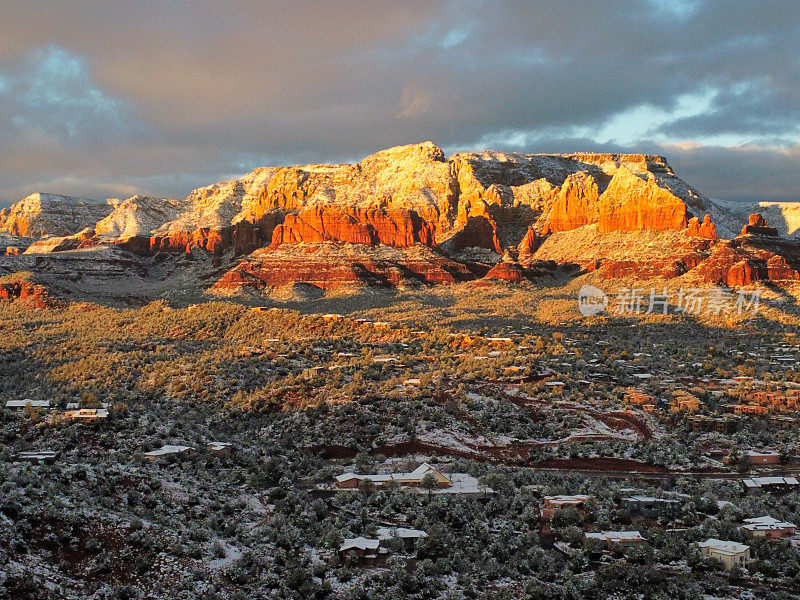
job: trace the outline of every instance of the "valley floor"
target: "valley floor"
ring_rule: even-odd
[[[117,308],[83,302],[36,310],[17,302],[0,302],[0,596],[19,598],[753,598],[791,598],[800,593],[800,539],[751,539],[742,527],[744,519],[768,515],[785,522],[800,522],[800,489],[789,481],[800,474],[796,305],[768,290],[757,314],[580,316],[576,299],[580,285],[603,282],[588,277],[547,286],[462,286],[334,296],[318,301],[261,299],[258,309],[234,302],[210,302],[178,307],[159,300],[138,308]],[[412,472],[425,463],[451,481],[442,488],[426,484],[341,488],[336,477],[351,473],[383,477]],[[753,561],[731,572],[701,554],[697,544],[711,538],[749,545]],[[425,533],[411,540],[385,538],[375,558],[342,549],[362,538],[378,541],[381,529]],[[598,546],[592,535],[605,531],[638,531],[645,540],[632,546]],[[625,499],[638,495],[667,501],[669,512],[637,511]],[[105,407],[109,416],[86,422],[71,421],[69,404],[91,411]],[[558,494],[583,498],[577,507],[544,511]],[[749,493],[742,480],[760,477],[787,478]],[[49,406],[25,406],[26,399],[49,401]],[[764,455],[769,464],[755,464],[747,457]],[[26,457],[24,452],[53,452],[50,456]]]

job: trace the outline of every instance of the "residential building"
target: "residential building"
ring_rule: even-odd
[[[616,546],[632,546],[637,545],[646,541],[639,531],[613,531],[591,532],[585,533],[585,539],[598,539],[604,541],[608,549],[612,549]]]
[[[357,558],[359,562],[371,560],[375,560],[379,555],[389,553],[385,548],[380,548],[380,540],[361,537],[355,538],[345,538],[338,551],[341,558]]]
[[[23,411],[28,406],[35,408],[48,409],[52,406],[50,400],[38,400],[24,399],[22,400],[11,400],[7,401],[5,407],[8,409],[19,411]]]
[[[325,370],[326,367],[316,366],[314,367],[304,368],[302,372],[303,378],[308,380],[316,378],[321,373]]]
[[[219,456],[228,457],[232,452],[232,444],[228,442],[212,441],[207,443],[207,447],[208,451]]]
[[[188,456],[194,453],[194,448],[188,446],[176,445],[165,445],[160,448],[143,454],[144,458],[151,460],[156,460],[163,459],[175,456],[176,457],[181,457]]]
[[[696,413],[703,407],[703,403],[697,397],[690,393],[683,390],[678,390],[673,394],[673,399],[670,405],[670,412],[681,412]]]
[[[703,542],[698,543],[703,556],[716,559],[722,562],[728,570],[734,567],[740,567],[744,568],[751,560],[750,546],[732,541],[725,541],[711,538]]]
[[[589,500],[590,496],[586,495],[557,495],[553,496],[544,496],[544,503],[540,511],[541,518],[546,521],[549,521],[557,510],[571,507],[582,511],[585,502]]]
[[[377,537],[383,546],[388,540],[397,539],[402,540],[404,547],[406,551],[412,551],[419,539],[427,537],[427,533],[421,530],[399,527],[387,528],[389,527],[381,527],[377,529]]]
[[[769,407],[756,404],[734,404],[732,405],[727,405],[727,409],[735,414],[753,416],[767,415],[770,411]]]
[[[21,452],[16,454],[15,459],[16,461],[20,461],[41,464],[48,464],[54,462],[58,455],[58,452],[54,451],[32,451],[28,452]]]
[[[337,476],[335,482],[337,487],[347,489],[358,488],[362,481],[370,481],[378,488],[383,486],[390,482],[395,482],[401,486],[418,487],[425,476],[430,474],[435,478],[438,488],[447,488],[452,485],[450,479],[434,468],[427,463],[424,463],[412,472],[406,473],[376,474],[367,474],[363,475],[350,472]]]
[[[660,498],[642,495],[635,495],[621,498],[621,507],[634,514],[638,514],[647,518],[655,518],[661,516],[673,516],[680,512],[682,504],[679,500],[672,498]]]
[[[780,454],[776,451],[757,451],[751,450],[746,453],[749,465],[763,465],[780,464]]]
[[[747,493],[759,493],[763,491],[776,492],[784,492],[792,489],[796,489],[800,484],[795,477],[779,477],[755,477],[742,479],[742,483]]]
[[[80,421],[87,422],[105,419],[108,417],[109,411],[106,409],[101,409],[86,408],[72,411],[67,411],[63,414],[65,418],[72,421]]]
[[[766,516],[744,519],[743,529],[747,531],[748,536],[754,538],[764,538],[768,540],[773,540],[793,537],[796,532],[796,525],[792,523],[780,521],[770,516]]]

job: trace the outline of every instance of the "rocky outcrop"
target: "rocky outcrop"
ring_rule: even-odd
[[[52,298],[46,288],[25,280],[18,280],[5,283],[0,283],[0,300],[12,301],[16,301],[23,305],[29,306],[42,309],[59,306],[61,303]]]
[[[287,244],[277,248],[259,249],[240,261],[238,265],[223,275],[213,286],[213,290],[220,292],[235,292],[241,289],[269,289],[297,283],[307,284],[323,290],[331,290],[343,287],[354,286],[396,287],[401,285],[446,284],[472,279],[476,276],[463,264],[450,260],[433,250],[423,246],[405,249],[386,247],[372,247],[362,244],[349,244],[322,242],[313,244]]]
[[[537,250],[540,244],[540,240],[532,226],[529,226],[525,235],[517,247],[518,255],[520,261],[529,260]]]
[[[731,286],[749,286],[761,282],[786,283],[800,280],[800,242],[787,240],[772,236],[748,235],[718,244],[708,258],[697,267],[696,272],[703,280],[714,284]]]
[[[400,209],[379,209],[361,208],[343,209],[335,207],[324,206],[306,209],[295,215],[291,214],[286,216],[284,222],[274,229],[271,243],[273,247],[289,243],[337,241],[341,242],[374,245],[379,244],[401,248],[421,244],[435,246],[434,231],[415,211]]]
[[[668,230],[620,231],[603,234],[599,232],[598,225],[592,225],[571,231],[555,233],[545,240],[535,255],[536,259],[554,261],[567,269],[571,268],[576,271],[596,271],[602,276],[609,279],[627,277],[642,279],[659,278],[671,278],[682,275],[694,268],[708,257],[713,245],[712,240],[684,235],[684,231]]]
[[[689,203],[702,203],[702,198],[676,177],[662,157],[646,155],[588,154],[532,155],[489,152],[456,154],[448,159],[431,141],[379,151],[355,164],[263,168],[237,179],[194,190],[185,201],[141,196],[130,197],[94,223],[80,223],[93,228],[95,233],[79,243],[117,243],[135,252],[182,251],[198,245],[213,253],[233,246],[237,254],[247,254],[257,248],[292,243],[332,241],[401,247],[423,244],[454,251],[474,247],[500,252],[507,247],[530,246],[533,237],[599,223],[601,231],[682,228]],[[80,228],[62,232],[48,229],[47,234],[63,236],[76,233]],[[67,246],[51,244],[53,251]]]
[[[546,227],[546,233],[565,231],[569,231],[588,224],[599,222],[599,194],[597,184],[592,176],[580,171],[569,176],[559,190],[552,208]]]
[[[27,237],[39,237],[47,235],[68,236],[76,233],[88,227],[93,227],[98,220],[102,219],[112,212],[116,205],[116,200],[96,200],[58,195],[56,194],[34,193],[0,212],[0,232],[6,232],[12,235]]]
[[[711,221],[710,215],[706,214],[701,223],[697,217],[692,217],[688,222],[686,232],[689,236],[699,237],[714,240],[718,239],[715,225]]]
[[[467,248],[476,247],[489,249],[499,253],[502,251],[501,245],[497,233],[497,225],[491,217],[485,216],[471,216],[467,220],[463,227],[450,238],[446,245],[447,249],[451,252],[457,253]]]
[[[614,175],[608,187],[599,199],[599,232],[606,233],[614,231],[659,230],[683,230],[687,224],[687,207],[685,202],[670,191],[659,186],[654,176],[650,173],[645,177],[633,173],[623,165]]]
[[[519,264],[510,262],[500,262],[489,270],[489,272],[485,275],[485,279],[491,279],[502,280],[514,283],[519,283],[525,279],[524,269]]]
[[[773,237],[779,236],[776,228],[768,226],[766,221],[762,215],[758,213],[754,213],[749,216],[748,223],[743,228],[740,235],[759,235]]]

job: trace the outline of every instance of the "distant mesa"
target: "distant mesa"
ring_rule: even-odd
[[[606,276],[675,277],[696,269],[712,281],[747,281],[753,278],[720,275],[721,266],[698,269],[708,259],[725,262],[716,246],[737,237],[742,220],[677,177],[663,156],[639,154],[529,154],[488,152],[455,154],[449,158],[431,141],[379,151],[355,164],[324,164],[260,168],[238,179],[199,188],[183,200],[138,196],[119,201],[98,201],[47,194],[33,194],[0,213],[0,235],[12,236],[4,247],[7,260],[58,253],[83,252],[97,246],[113,246],[143,258],[172,253],[196,261],[204,256],[214,269],[229,265],[213,287],[226,290],[304,282],[326,289],[347,281],[391,286],[410,281],[433,284],[486,277],[513,282],[533,277],[530,263],[567,265],[569,269],[597,270]],[[754,214],[741,231],[747,237],[777,237],[777,230]],[[796,270],[791,245],[773,252]],[[756,269],[768,278],[787,271]],[[513,251],[514,263],[498,260],[508,250]],[[740,256],[745,246],[739,245],[737,261],[751,259]]]

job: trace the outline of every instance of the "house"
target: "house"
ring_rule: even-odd
[[[747,493],[758,493],[762,491],[779,492],[784,492],[792,489],[796,489],[800,482],[794,477],[779,477],[755,477],[743,479],[742,483]]]
[[[227,457],[232,453],[232,444],[228,442],[212,441],[207,443],[207,447],[208,451],[215,455]]]
[[[734,414],[738,414],[751,416],[764,415],[769,414],[770,410],[769,407],[755,404],[739,404],[737,405],[733,405],[733,410]]]
[[[642,495],[635,495],[621,498],[621,503],[622,507],[632,513],[641,515],[647,518],[655,518],[661,516],[672,516],[680,512],[681,508],[681,501],[671,498],[659,498]]]
[[[735,417],[731,415],[719,416],[714,417],[706,415],[694,415],[689,418],[692,428],[696,431],[716,431],[720,433],[733,433],[738,430],[741,421],[741,417]]]
[[[16,454],[15,459],[16,461],[29,462],[39,464],[49,464],[55,461],[59,453],[55,451],[32,451],[30,452],[21,452]]]
[[[670,405],[670,412],[676,413],[680,412],[697,413],[704,404],[697,397],[683,390],[677,390]]]
[[[615,531],[589,532],[585,533],[585,539],[598,539],[604,541],[608,549],[612,549],[616,546],[632,546],[637,545],[646,541],[639,531]]]
[[[751,560],[750,547],[746,545],[731,541],[725,541],[711,538],[703,542],[697,543],[703,556],[721,561],[728,570],[734,567],[745,567]]]
[[[746,453],[749,465],[759,465],[780,464],[780,454],[776,451],[755,451],[751,450]]]
[[[344,319],[343,315],[335,313],[328,313],[322,315],[322,319],[326,321],[338,321]]]
[[[584,504],[591,497],[587,495],[557,495],[553,496],[544,496],[544,503],[540,511],[541,518],[546,521],[550,520],[557,510],[572,507],[581,510]]]
[[[451,479],[439,472],[427,463],[424,463],[412,472],[406,473],[378,474],[371,474],[363,475],[350,472],[337,476],[335,483],[338,488],[345,489],[353,489],[358,488],[362,481],[370,481],[377,488],[383,487],[390,482],[396,482],[398,485],[412,487],[419,487],[423,478],[430,473],[435,480],[439,488],[449,488],[451,485]]]
[[[651,405],[655,402],[653,396],[647,394],[635,388],[631,387],[626,390],[624,401],[628,403],[641,406],[647,405]]]
[[[23,411],[28,406],[35,408],[48,409],[52,406],[50,400],[38,400],[24,399],[22,400],[11,400],[7,401],[5,407],[8,409],[19,411]]]
[[[389,540],[396,539],[402,540],[406,551],[412,551],[418,539],[427,537],[427,533],[421,530],[399,527],[393,528],[381,527],[377,529],[377,536],[382,545]]]
[[[769,540],[773,540],[793,537],[796,532],[796,525],[792,523],[780,521],[769,516],[764,516],[760,517],[744,519],[744,524],[742,528],[745,529],[749,537],[754,538],[763,538]]]
[[[379,554],[389,553],[385,548],[380,548],[380,540],[361,537],[355,538],[345,538],[338,551],[340,557],[345,558],[357,558],[359,562],[378,559]]]
[[[73,411],[65,411],[64,416],[67,420],[75,421],[87,422],[105,419],[108,417],[109,411],[106,409],[102,409],[85,408]]]
[[[171,457],[183,457],[192,455],[194,452],[194,448],[188,446],[176,445],[165,445],[160,448],[143,454],[144,458],[154,461]]]

